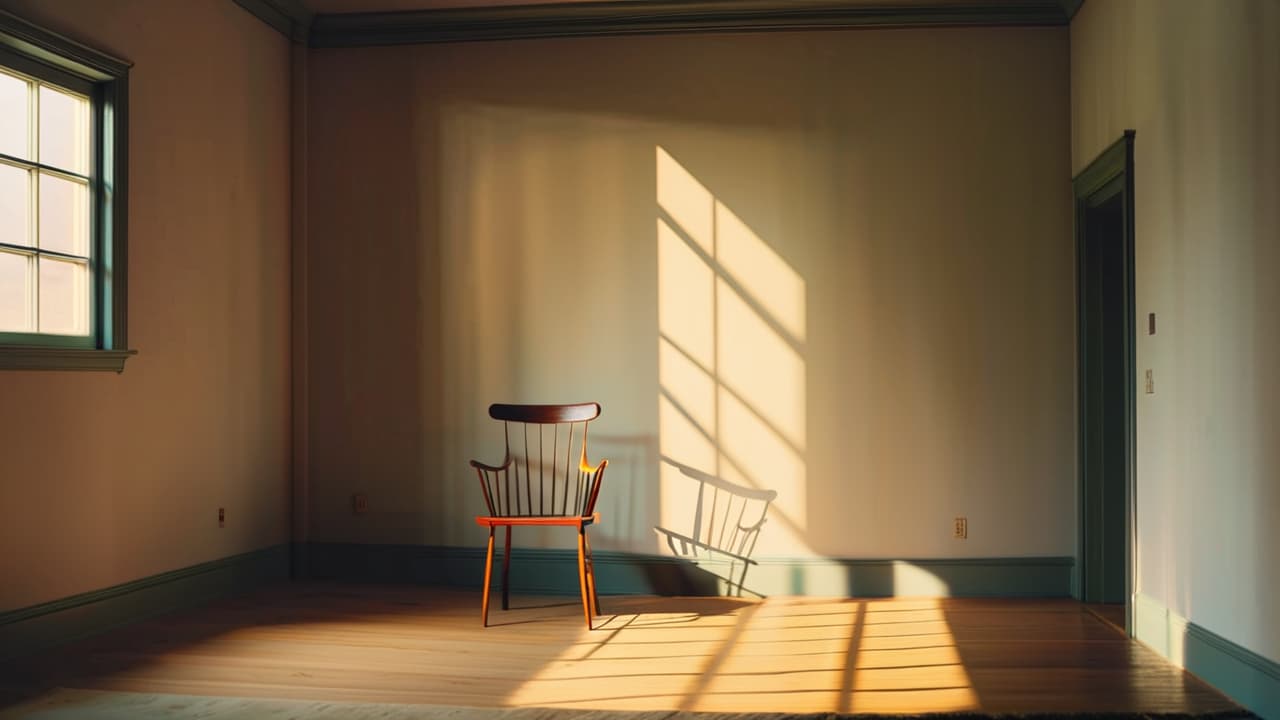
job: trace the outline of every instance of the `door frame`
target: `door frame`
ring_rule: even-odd
[[[1124,334],[1123,342],[1125,438],[1125,539],[1125,631],[1132,637],[1134,632],[1133,612],[1137,566],[1137,508],[1136,405],[1137,398],[1135,301],[1134,178],[1134,130],[1129,129],[1073,179],[1076,265],[1077,399],[1077,482],[1078,562],[1073,574],[1076,599],[1083,599],[1087,574],[1085,510],[1087,416],[1084,411],[1086,389],[1082,381],[1086,357],[1084,302],[1086,216],[1089,209],[1119,195],[1122,211],[1123,306],[1122,319]]]

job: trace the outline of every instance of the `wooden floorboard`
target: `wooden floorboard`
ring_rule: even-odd
[[[1125,625],[1126,607],[1122,604],[1092,603],[1084,605],[1085,609],[1116,628],[1123,632]]]
[[[544,707],[657,710],[906,713],[972,710],[1008,713],[1051,712],[1198,713],[1237,709],[1226,697],[1168,663],[1073,602],[1063,600],[775,598],[763,599],[604,597],[597,630],[583,628],[580,603],[568,598],[516,598],[512,611],[491,610],[491,628],[479,626],[479,594],[430,588],[293,584],[229,600],[201,610],[149,620],[0,669],[0,697],[34,697],[53,688],[256,698],[505,707]]]

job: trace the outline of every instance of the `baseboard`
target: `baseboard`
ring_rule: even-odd
[[[1280,718],[1280,665],[1202,627],[1177,614],[1149,595],[1137,594],[1134,604],[1134,636],[1173,663],[1202,679],[1250,710],[1263,718]]]
[[[745,572],[745,595],[897,596],[916,595],[940,596],[1069,597],[1073,559],[1068,557],[893,560],[802,558],[761,558]],[[483,582],[484,550],[479,548],[403,545],[377,545],[310,542],[307,576],[314,579],[424,584],[478,588]],[[689,562],[675,557],[596,550],[594,563],[601,594],[728,595],[741,578],[742,566],[722,561]],[[513,592],[572,596],[578,592],[575,549],[517,549],[512,554],[511,585]]]
[[[248,590],[270,582],[288,580],[290,547],[283,544],[151,576],[126,583],[0,614],[0,661],[25,656],[46,648],[92,635],[142,619],[199,605],[220,597]]]

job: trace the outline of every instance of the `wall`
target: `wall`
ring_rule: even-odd
[[[1280,263],[1280,137],[1280,6],[1266,0],[1231,2],[1090,0],[1072,23],[1072,165],[1077,173],[1127,128],[1135,129],[1136,310],[1141,318],[1157,312],[1158,333],[1138,336],[1138,370],[1153,369],[1156,393],[1138,397],[1138,590],[1145,605],[1155,604],[1269,659],[1280,659],[1280,630],[1268,599],[1280,595],[1280,572],[1273,556],[1280,543],[1280,447],[1272,440],[1280,417],[1280,388],[1273,370],[1280,365],[1280,292],[1273,276]]]
[[[1042,28],[785,33],[527,41],[312,51],[309,70],[311,539],[477,546],[484,536],[471,520],[483,504],[467,459],[501,459],[501,428],[484,415],[488,403],[599,400],[605,409],[591,437],[591,456],[610,458],[596,543],[602,548],[655,553],[654,524],[690,525],[689,482],[659,460],[663,455],[780,495],[757,549],[757,556],[900,558],[1074,555],[1075,542],[1073,253],[1070,220],[1066,29]],[[516,543],[565,547],[566,538],[529,530]],[[968,516],[970,539],[951,539],[951,519]],[[352,492],[369,494],[370,513],[351,515]]]
[[[0,500],[8,515],[0,527],[0,610],[17,608],[283,542],[288,538],[289,456],[289,49],[286,39],[227,0],[184,1],[0,0],[0,8],[135,63],[130,76],[129,257],[130,344],[140,352],[121,373],[0,372],[0,436],[3,449]],[[219,506],[227,508],[227,528],[218,530],[216,515]]]

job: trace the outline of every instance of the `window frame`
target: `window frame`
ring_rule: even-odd
[[[0,11],[0,65],[47,83],[76,92],[91,89],[90,225],[91,291],[89,337],[31,333],[0,333],[0,369],[79,370],[122,371],[127,358],[137,353],[127,345],[127,185],[128,72],[131,64],[39,27],[9,13]]]

